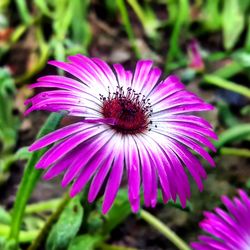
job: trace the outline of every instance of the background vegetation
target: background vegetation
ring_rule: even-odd
[[[159,204],[156,209],[149,211],[171,228],[188,243],[196,238],[199,232],[198,222],[202,217],[202,211],[221,204],[219,197],[223,194],[234,195],[237,188],[250,189],[250,172],[249,167],[250,149],[250,0],[244,0],[126,0],[26,0],[0,0],[0,189],[0,249],[67,249],[71,250],[82,249],[129,250],[134,249],[176,249],[174,245],[159,232],[145,222],[145,214],[132,215],[127,200],[126,187],[120,191],[115,204],[110,213],[105,216],[101,215],[98,202],[94,205],[96,209],[84,202],[84,193],[71,200],[63,194],[58,179],[47,184],[40,179],[41,172],[34,170],[34,164],[43,152],[29,154],[26,148],[35,138],[38,131],[49,114],[42,112],[34,113],[27,118],[23,116],[25,99],[34,94],[28,87],[38,76],[50,73],[56,73],[53,68],[46,65],[48,59],[66,60],[67,56],[79,53],[102,58],[110,63],[122,63],[129,68],[133,68],[137,59],[144,58],[154,59],[156,65],[164,69],[165,75],[174,73],[180,76],[187,87],[215,106],[215,111],[208,113],[206,118],[213,124],[219,136],[219,141],[215,143],[218,150],[214,156],[217,166],[215,170],[207,168],[208,176],[203,193],[199,193],[196,187],[192,186],[192,199],[185,210],[171,203],[167,205]],[[49,118],[37,136],[53,131],[57,126],[71,123],[70,118],[63,118],[59,115]],[[193,64],[193,54],[190,44],[195,44],[196,51],[201,57],[201,64]],[[21,182],[20,188],[17,194],[17,188]]]

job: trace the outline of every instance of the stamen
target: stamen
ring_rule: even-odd
[[[149,118],[152,112],[151,106],[148,100],[145,99],[145,96],[140,93],[136,93],[132,88],[128,87],[126,93],[125,92],[122,87],[117,86],[116,91],[112,93],[109,91],[107,98],[100,94],[100,99],[103,102],[102,113],[105,118],[111,118],[116,120],[116,122],[113,126],[114,129],[121,133],[126,134],[132,134],[141,133],[145,131],[145,130],[149,130],[149,127],[152,123]]]

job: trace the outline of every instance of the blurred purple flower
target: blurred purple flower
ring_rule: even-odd
[[[250,200],[245,191],[239,190],[239,194],[240,198],[236,197],[232,200],[225,196],[222,197],[222,201],[229,212],[226,212],[220,208],[216,208],[214,213],[210,212],[204,212],[205,218],[200,224],[200,227],[206,232],[211,235],[207,236],[203,235],[198,237],[199,241],[191,244],[194,250],[249,250],[250,248]]]
[[[74,181],[70,193],[72,197],[83,189],[87,182],[91,181],[88,197],[89,202],[94,202],[102,186],[105,186],[103,206],[103,213],[107,212],[113,203],[121,183],[124,170],[126,168],[128,183],[128,197],[133,211],[138,212],[140,205],[140,188],[142,183],[145,205],[155,207],[157,200],[157,193],[158,181],[161,188],[164,202],[173,199],[175,202],[178,195],[183,208],[190,195],[190,186],[184,169],[185,165],[197,184],[199,189],[203,188],[202,179],[206,178],[206,173],[199,161],[189,150],[195,151],[214,166],[214,161],[202,146],[215,150],[208,137],[216,139],[217,137],[209,123],[202,118],[187,113],[214,109],[194,94],[186,90],[184,86],[176,76],[171,76],[159,82],[161,71],[157,68],[152,68],[153,62],[149,60],[142,60],[138,62],[134,73],[125,70],[121,64],[115,64],[112,68],[103,61],[97,58],[91,58],[81,55],[68,57],[70,62],[49,61],[49,63],[71,74],[75,79],[64,76],[49,75],[40,78],[30,88],[44,87],[53,88],[53,90],[43,92],[27,100],[25,104],[31,104],[26,114],[34,110],[46,110],[54,112],[67,111],[70,116],[82,117],[81,121],[62,128],[38,140],[30,148],[31,152],[37,150],[56,142],[54,146],[46,152],[37,164],[35,168],[48,169],[43,178],[50,179],[64,172],[62,183],[63,188]]]
[[[197,40],[193,39],[189,42],[188,47],[188,51],[189,63],[189,67],[194,69],[198,71],[200,71],[204,70],[204,63],[200,52],[200,48]]]

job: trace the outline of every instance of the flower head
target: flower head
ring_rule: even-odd
[[[188,51],[189,63],[189,67],[194,69],[198,71],[203,71],[204,69],[204,63],[200,52],[200,48],[197,40],[193,39],[192,39],[188,45]]]
[[[192,243],[193,249],[198,250],[249,250],[250,248],[250,199],[244,191],[240,190],[239,193],[240,198],[236,197],[232,200],[225,196],[222,197],[222,201],[229,212],[226,212],[220,208],[216,208],[214,213],[210,212],[204,212],[205,218],[200,224],[200,227],[206,232],[210,234],[208,237],[203,235],[199,237],[199,242]]]
[[[122,65],[116,64],[111,67],[98,58],[91,58],[81,55],[68,57],[69,62],[50,61],[49,63],[71,74],[74,78],[52,75],[41,77],[31,87],[45,87],[54,89],[40,93],[26,101],[27,105],[31,104],[26,113],[27,114],[34,110],[46,110],[54,112],[67,111],[69,116],[81,117],[80,121],[60,129],[36,141],[29,149],[33,151],[55,143],[53,147],[46,152],[37,164],[36,168],[48,169],[43,178],[50,179],[64,172],[62,183],[63,188],[73,182],[70,195],[74,196],[82,190],[87,182],[91,182],[88,195],[89,203],[95,200],[102,186],[105,187],[103,206],[103,213],[107,212],[113,203],[120,185],[124,171],[126,169],[128,184],[128,197],[134,212],[138,211],[140,204],[140,190],[142,185],[145,205],[155,207],[157,200],[157,188],[160,186],[165,203],[171,199],[175,201],[178,195],[182,205],[185,206],[186,201],[190,196],[190,189],[188,179],[184,167],[186,166],[201,191],[203,187],[202,181],[207,175],[199,161],[190,151],[194,151],[203,157],[214,167],[214,161],[202,146],[216,150],[208,138],[217,138],[210,124],[202,118],[187,113],[214,109],[211,105],[206,103],[194,94],[186,90],[184,86],[176,76],[171,76],[159,82],[161,71],[157,68],[152,68],[153,62],[149,60],[137,61],[135,72],[125,70]]]

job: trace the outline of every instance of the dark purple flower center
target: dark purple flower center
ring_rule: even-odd
[[[105,118],[111,118],[115,119],[116,123],[113,127],[115,129],[119,132],[125,134],[132,134],[141,133],[148,129],[148,125],[151,123],[149,119],[151,111],[150,107],[149,99],[145,99],[145,95],[141,97],[141,94],[137,94],[135,91],[130,88],[127,88],[126,95],[122,87],[117,87],[117,91],[112,94],[110,92],[107,98],[102,96],[101,97],[102,102],[103,100],[102,113]]]

